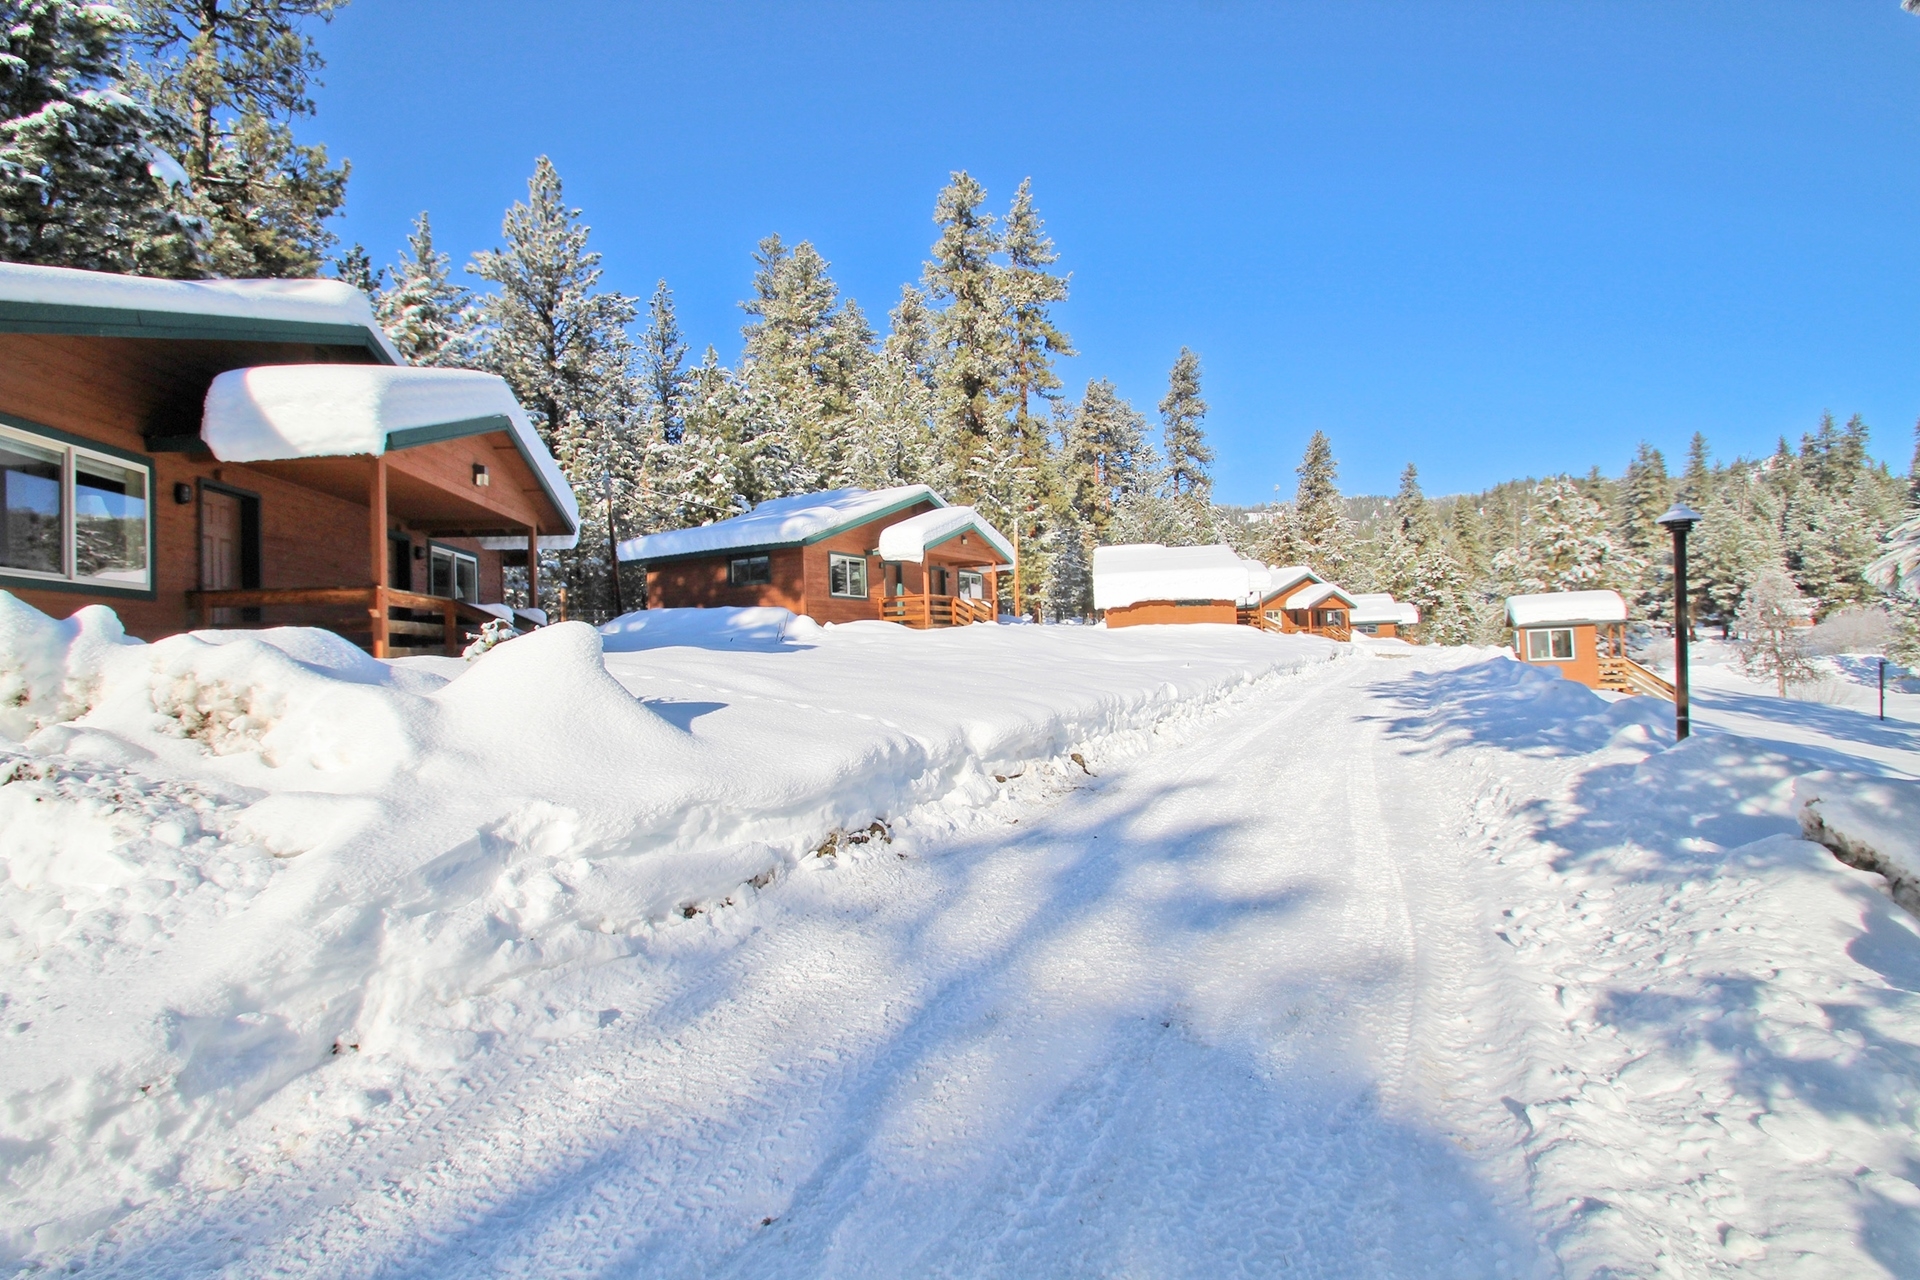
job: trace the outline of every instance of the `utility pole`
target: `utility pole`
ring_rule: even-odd
[[[1688,659],[1689,632],[1686,542],[1689,531],[1703,517],[1677,501],[1657,522],[1671,531],[1673,541],[1675,668],[1674,676],[1676,741],[1685,740],[1690,734],[1690,697]]]

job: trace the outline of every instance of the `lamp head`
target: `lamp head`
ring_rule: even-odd
[[[1686,531],[1703,518],[1699,513],[1694,511],[1682,503],[1676,502],[1667,512],[1657,519],[1656,523],[1675,531]]]

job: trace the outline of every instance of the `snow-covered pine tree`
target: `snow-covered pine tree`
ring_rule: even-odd
[[[1275,537],[1268,554],[1275,563],[1305,564],[1329,579],[1338,580],[1349,564],[1356,535],[1337,486],[1338,466],[1327,435],[1317,429],[1310,438],[1297,473],[1298,479],[1294,498],[1285,510],[1284,520],[1275,520]]]
[[[1433,644],[1460,644],[1472,639],[1473,610],[1465,571],[1448,542],[1439,520],[1420,487],[1416,466],[1408,463],[1390,511],[1388,527],[1373,554],[1371,570],[1378,588],[1392,593],[1396,599],[1416,605],[1421,612],[1421,638]]]
[[[1816,678],[1819,672],[1807,654],[1806,642],[1809,605],[1783,566],[1776,564],[1760,571],[1743,598],[1734,626],[1742,645],[1741,662],[1747,673],[1757,678],[1776,680],[1778,696],[1785,698],[1790,685],[1804,684]]]
[[[330,163],[325,146],[296,143],[290,122],[314,112],[309,90],[324,64],[307,29],[313,20],[327,21],[344,0],[133,0],[143,60],[129,74],[138,95],[186,123],[187,135],[180,159],[191,184],[182,194],[186,210],[205,221],[209,229],[190,260],[171,263],[171,274],[249,277],[309,277],[316,274],[335,238],[325,223],[342,205],[350,166]]]
[[[1704,512],[1712,497],[1713,471],[1711,453],[1704,433],[1696,432],[1690,440],[1687,464],[1677,487],[1677,498],[1694,509]]]
[[[1535,489],[1534,500],[1523,525],[1521,546],[1503,551],[1494,558],[1494,571],[1508,594],[1630,588],[1640,566],[1615,538],[1603,509],[1567,476],[1557,476],[1544,481]]]
[[[1061,507],[1049,446],[1050,431],[1044,406],[1058,400],[1062,384],[1052,365],[1056,359],[1077,354],[1067,334],[1054,323],[1050,308],[1067,299],[1071,278],[1051,270],[1060,257],[1032,201],[1030,178],[1020,183],[1002,227],[1000,250],[1005,259],[993,279],[1004,330],[1002,340],[1006,363],[1004,410],[998,415],[999,429],[1008,436],[1007,444],[991,446],[991,453],[1010,453],[1026,483],[1027,496],[1021,509],[1008,512],[1026,561],[1019,579],[1025,598],[1012,607],[1017,614],[1037,611],[1042,607],[1052,540],[1041,537],[1049,514]]]
[[[600,256],[588,248],[590,229],[565,202],[560,178],[547,156],[541,156],[529,181],[528,199],[509,208],[503,223],[504,247],[476,254],[468,270],[498,287],[481,302],[480,363],[507,380],[583,501],[580,545],[556,557],[556,579],[567,586],[571,607],[590,616],[605,616],[614,605],[613,566],[608,563],[609,514],[619,535],[640,511],[645,465],[638,400],[632,377],[632,347],[624,328],[636,314],[635,300],[600,288]],[[638,599],[638,590],[622,587],[622,599]]]
[[[363,244],[356,242],[343,253],[331,259],[333,277],[360,290],[376,308],[382,291],[384,272],[373,265],[370,255]]]
[[[1169,373],[1169,390],[1158,406],[1162,420],[1167,496],[1176,499],[1191,499],[1208,504],[1211,500],[1212,480],[1210,468],[1216,456],[1206,442],[1202,424],[1209,407],[1201,395],[1201,368],[1197,355],[1183,345]]]
[[[474,361],[473,338],[478,321],[472,292],[452,278],[450,257],[435,249],[428,212],[423,211],[416,219],[405,250],[386,273],[391,284],[377,295],[376,316],[399,350],[413,365],[463,367]]]
[[[1727,628],[1758,574],[1781,561],[1782,551],[1774,493],[1746,462],[1736,462],[1714,480],[1713,495],[1691,540],[1689,572],[1689,615],[1694,624],[1715,623]]]
[[[1053,523],[1046,534],[1048,571],[1044,583],[1045,614],[1052,621],[1091,618],[1093,609],[1091,566],[1090,533],[1070,512]]]
[[[1672,503],[1672,487],[1661,452],[1642,441],[1619,486],[1620,538],[1627,551],[1644,566],[1628,596],[1637,616],[1655,619],[1667,617],[1671,611],[1669,580],[1671,572],[1670,534],[1656,522]]]
[[[1060,467],[1064,494],[1071,512],[1090,530],[1096,545],[1108,545],[1119,539],[1109,531],[1121,506],[1129,500],[1150,492],[1158,485],[1157,460],[1146,437],[1146,419],[1120,396],[1111,380],[1091,380],[1079,402],[1063,415]]]
[[[938,356],[935,368],[936,422],[943,450],[961,484],[984,440],[996,430],[1008,396],[1007,328],[995,254],[1001,249],[992,215],[982,210],[987,191],[965,171],[956,171],[937,197],[934,219],[940,230],[922,274],[927,294],[934,303],[933,340]],[[958,496],[971,499],[963,487]]]
[[[177,210],[168,182],[157,173],[178,170],[165,149],[179,144],[181,129],[177,119],[122,92],[118,83],[119,64],[134,22],[117,6],[71,0],[0,0],[0,260],[118,272],[164,269],[169,261],[191,256],[199,226]]]
[[[854,483],[871,489],[910,483],[928,483],[941,493],[954,492],[933,432],[934,398],[929,314],[924,294],[908,284],[890,315],[890,331],[867,369],[855,410],[856,421],[850,462]]]

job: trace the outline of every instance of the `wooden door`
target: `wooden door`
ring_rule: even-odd
[[[204,590],[237,590],[243,586],[243,524],[241,499],[233,495],[204,488],[201,494],[201,520],[200,586]],[[210,624],[216,626],[232,625],[239,620],[239,611],[232,608],[216,608],[209,617]]]

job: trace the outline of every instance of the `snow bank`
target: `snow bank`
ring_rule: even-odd
[[[231,1185],[233,1127],[268,1099],[350,1057],[379,1088],[332,1094],[311,1123],[350,1126],[502,1036],[568,1037],[592,1024],[542,998],[559,976],[642,955],[668,924],[868,849],[910,853],[926,835],[988,822],[1028,788],[1082,776],[1070,752],[1093,762],[1143,748],[1167,720],[1194,715],[1262,678],[1338,658],[1345,646],[1236,628],[1162,628],[1145,635],[1090,628],[974,627],[920,634],[877,621],[823,629],[778,610],[662,611],[616,619],[604,637],[582,623],[564,623],[500,644],[477,660],[375,661],[330,633],[302,629],[194,633],[148,645],[127,641],[105,609],[56,624],[0,592],[0,677],[8,680],[11,745],[0,742],[0,999],[10,1031],[0,1097],[0,1142],[12,1155],[0,1212],[0,1260],[62,1248],[166,1190]]]
[[[907,485],[872,491],[854,488],[804,494],[762,502],[749,513],[705,526],[646,535],[620,542],[616,550],[622,561],[642,561],[728,550],[792,545],[874,519],[886,513],[926,501],[940,508],[947,504],[927,485]]]
[[[1795,799],[1803,832],[1807,838],[1825,846],[1848,863],[1884,875],[1897,901],[1920,915],[1920,782],[1854,775],[1823,771],[1796,780]]]
[[[719,607],[638,610],[619,616],[598,628],[607,653],[622,653],[676,646],[707,648],[762,648],[811,642],[822,630],[813,619],[776,607]]]

